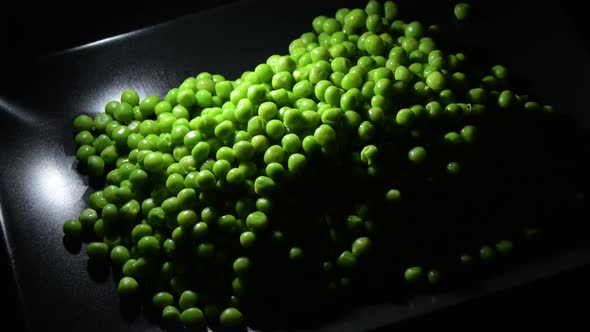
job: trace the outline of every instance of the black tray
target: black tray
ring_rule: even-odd
[[[63,244],[62,224],[65,219],[76,216],[85,206],[85,199],[91,192],[87,178],[76,169],[71,127],[72,118],[79,113],[94,114],[102,111],[106,102],[117,98],[123,89],[133,88],[142,96],[152,93],[164,94],[171,87],[176,86],[186,77],[205,71],[232,77],[264,61],[269,54],[286,54],[289,41],[310,30],[313,17],[320,14],[333,15],[338,7],[353,7],[357,1],[264,1],[244,0],[177,19],[169,22],[42,57],[22,67],[12,68],[10,62],[0,67],[3,77],[0,86],[0,223],[14,288],[7,287],[17,295],[17,313],[22,311],[26,330],[97,331],[160,331],[160,326],[142,316],[130,319],[120,308],[111,276],[94,274],[89,278],[86,255],[69,252]],[[530,79],[532,88],[546,102],[575,117],[581,127],[590,128],[590,113],[583,110],[590,87],[590,67],[588,51],[558,2],[490,1],[481,4],[483,11],[478,23],[459,25],[453,22],[450,1],[399,1],[408,14],[404,18],[418,17],[441,24],[456,37],[458,42],[477,48],[511,69],[516,75]],[[325,331],[356,331],[391,326],[479,298],[555,276],[587,266],[590,261],[590,250],[577,248],[561,251],[536,259],[482,281],[473,287],[413,298],[408,304],[383,303],[359,308],[340,320],[322,323],[316,328]]]

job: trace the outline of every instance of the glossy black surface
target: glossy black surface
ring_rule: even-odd
[[[106,101],[118,98],[122,89],[133,88],[143,96],[152,93],[163,94],[188,76],[207,71],[233,77],[263,61],[272,53],[286,53],[289,41],[308,30],[313,17],[320,14],[333,14],[336,8],[352,5],[355,1],[306,1],[288,2],[243,0],[227,6],[202,12],[150,28],[57,53],[19,67],[3,62],[0,86],[0,216],[5,245],[16,286],[14,290],[21,303],[27,329],[34,331],[58,330],[65,331],[160,331],[157,323],[121,312],[110,275],[89,275],[85,255],[69,251],[62,241],[62,224],[65,219],[76,216],[85,207],[84,200],[92,191],[86,178],[77,171],[70,123],[77,113],[95,114],[102,111]],[[479,23],[461,27],[452,23],[449,3],[444,1],[400,1],[402,5],[431,21],[445,23],[460,43],[474,47],[532,82],[531,88],[546,102],[574,116],[582,128],[590,128],[590,114],[583,109],[590,86],[589,52],[558,1],[535,2],[517,1],[508,5],[503,1],[488,2]],[[385,303],[360,308],[338,321],[322,323],[318,328],[325,331],[355,331],[391,325],[478,297],[546,278],[586,265],[590,262],[590,250],[575,249],[533,261],[516,269],[482,282],[478,287],[414,299],[408,304]]]

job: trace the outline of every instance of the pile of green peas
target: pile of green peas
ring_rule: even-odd
[[[447,52],[437,47],[438,26],[400,19],[396,2],[369,0],[364,8],[339,8],[334,17],[318,16],[312,21],[312,29],[290,43],[287,55],[274,55],[234,80],[206,72],[185,79],[179,86],[169,90],[163,98],[155,94],[141,98],[135,90],[123,90],[120,99],[107,102],[104,112],[93,117],[81,114],[74,119],[76,157],[90,176],[106,177],[106,186],[90,195],[87,209],[63,224],[65,236],[87,239],[86,252],[90,260],[108,262],[121,274],[116,291],[122,297],[151,294],[152,305],[160,310],[162,317],[194,328],[209,323],[236,328],[245,324],[241,303],[263,272],[273,260],[325,276],[317,279],[331,291],[353,286],[356,274],[385,246],[379,243],[388,229],[387,220],[378,220],[376,211],[395,211],[407,202],[404,183],[432,181],[435,176],[451,183],[462,177],[471,148],[479,140],[479,126],[490,114],[527,113],[551,114],[552,108],[510,91],[507,68],[497,64],[485,72],[468,61],[464,54]],[[410,284],[439,284],[445,268],[409,258],[401,269],[401,278]],[[500,238],[484,245],[473,254],[455,253],[456,265],[473,264],[474,259],[488,262],[512,252],[513,242]],[[336,195],[341,180],[361,186],[366,194],[350,194],[346,204],[316,194],[320,207],[307,214],[309,191],[319,190],[324,195]],[[350,173],[330,183],[324,177],[338,168]],[[293,195],[298,182],[316,185]],[[464,20],[467,4],[454,9],[457,17]],[[297,218],[288,216],[298,209],[304,210]],[[537,232],[536,228],[527,228],[527,234]]]

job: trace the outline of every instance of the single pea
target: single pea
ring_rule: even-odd
[[[283,136],[284,135],[286,130],[285,126],[282,121],[275,119],[269,121],[266,125],[266,133],[268,137],[274,140],[280,140]]]
[[[91,176],[101,176],[104,172],[105,164],[104,160],[101,157],[93,155],[89,156],[87,161],[88,173]]]
[[[454,14],[457,20],[462,21],[464,21],[468,19],[471,11],[471,6],[469,3],[465,2],[460,2],[462,3],[457,3],[454,7]]]
[[[89,157],[95,155],[96,151],[94,147],[89,145],[82,145],[77,149],[76,154],[76,158],[80,161],[86,164],[89,158]]]
[[[480,248],[479,252],[480,258],[484,263],[489,263],[495,259],[496,253],[495,251],[492,247],[485,245]]]
[[[492,67],[491,72],[493,76],[497,79],[501,81],[506,81],[508,78],[508,72],[507,68],[501,65],[496,65]]]
[[[356,256],[354,255],[349,251],[343,251],[337,260],[337,264],[340,268],[349,270],[355,268],[358,260]]]
[[[406,37],[419,39],[423,36],[424,30],[423,24],[418,21],[414,21],[412,22],[407,24],[404,32]]]
[[[179,311],[175,306],[171,305],[167,305],[162,311],[162,319],[166,321],[180,321],[181,319],[181,315]]]
[[[367,237],[359,237],[353,242],[352,247],[352,253],[354,256],[359,257],[366,256],[372,249],[372,241]]]
[[[256,236],[255,232],[247,231],[240,234],[240,243],[242,247],[247,248],[253,248],[256,242]]]
[[[412,283],[416,283],[421,281],[423,277],[423,272],[421,267],[415,266],[417,267],[411,267],[405,270],[404,275],[405,280],[408,282]]]
[[[107,258],[109,251],[108,245],[106,243],[102,242],[90,242],[86,247],[86,253],[91,260],[99,261],[103,261]]]
[[[125,296],[125,297],[134,295],[138,292],[139,288],[139,286],[138,282],[134,278],[126,276],[126,277],[121,278],[118,284],[117,291],[117,293],[121,296]]]
[[[267,165],[268,164],[275,162],[280,163],[282,162],[285,156],[285,152],[281,146],[277,145],[273,145],[266,149],[265,153],[264,154],[264,161]]]
[[[285,169],[284,169],[283,165],[277,162],[271,162],[266,166],[265,173],[267,176],[276,181],[281,180],[283,177],[285,173]]]
[[[408,157],[412,162],[416,164],[420,164],[424,162],[426,160],[427,156],[426,151],[423,147],[418,146],[413,148],[408,152]]]
[[[180,315],[180,320],[184,326],[186,326],[190,328],[193,328],[202,325],[204,320],[204,315],[202,311],[198,308],[192,307],[190,308],[184,309]]]
[[[368,121],[364,121],[358,126],[358,130],[357,130],[359,137],[363,142],[367,142],[371,140],[374,136],[376,132],[376,128],[372,122]]]
[[[79,132],[86,131],[91,132],[94,126],[94,122],[92,118],[90,116],[83,114],[82,114],[75,117],[72,124],[74,130],[79,133]]]
[[[202,239],[206,237],[208,233],[208,224],[204,222],[197,222],[192,229],[192,235],[193,239],[198,240]]]
[[[157,238],[153,236],[149,235],[151,236],[145,236],[140,239],[138,243],[138,246],[139,252],[145,255],[153,255],[157,254],[160,250],[160,244]]]
[[[516,98],[513,92],[509,90],[504,90],[499,94],[498,99],[498,105],[502,108],[508,108],[515,104],[516,102]]]
[[[268,228],[268,219],[265,213],[264,213],[260,211],[250,213],[247,217],[246,222],[247,227],[252,231],[256,233],[262,232]]]
[[[513,248],[513,244],[511,241],[507,240],[502,240],[498,242],[497,242],[495,248],[496,246],[496,250],[499,254],[504,256],[509,254],[512,252]]]
[[[168,292],[157,292],[152,298],[152,302],[154,306],[160,309],[163,309],[169,306],[172,306],[174,299],[173,295]]]
[[[238,309],[231,307],[222,311],[219,317],[219,322],[222,326],[226,327],[230,327],[234,328],[239,327],[243,324],[243,315]]]
[[[446,80],[444,76],[439,72],[438,71],[434,71],[428,75],[426,79],[426,83],[433,91],[438,92],[442,91],[445,88],[446,84]]]
[[[113,248],[110,253],[111,261],[114,265],[122,267],[124,263],[128,261],[131,257],[129,250],[125,247],[121,245],[118,245]]]
[[[446,166],[446,170],[448,174],[453,175],[458,175],[461,171],[461,164],[458,162],[449,162]]]
[[[385,52],[386,48],[385,44],[379,35],[372,34],[366,38],[364,42],[364,46],[367,52],[371,55],[383,55]]]
[[[258,116],[254,116],[248,121],[247,128],[247,132],[253,137],[257,135],[261,135],[265,134],[266,123],[264,119],[262,117]]]
[[[396,123],[402,126],[408,126],[412,125],[415,119],[415,114],[409,109],[400,109],[396,115]]]
[[[431,285],[437,285],[440,283],[442,276],[440,271],[435,269],[428,271],[427,276],[428,280]]]
[[[190,308],[195,307],[198,301],[198,295],[197,293],[190,290],[185,290],[180,296],[179,301],[179,305],[181,309],[186,309]]]
[[[470,265],[473,261],[473,256],[472,256],[469,254],[462,254],[460,257],[460,263],[463,265]]]
[[[77,219],[68,219],[64,222],[63,226],[63,230],[66,237],[73,238],[78,238],[80,235],[82,231],[82,223]]]
[[[143,163],[146,170],[153,173],[160,171],[163,167],[164,166],[164,162],[162,154],[158,152],[149,152],[145,157]]]
[[[276,118],[276,117],[278,113],[278,108],[276,104],[272,102],[263,102],[258,108],[258,115],[264,119],[265,121],[269,121]]]
[[[242,169],[236,168],[231,168],[226,175],[226,180],[228,184],[234,185],[238,185],[243,183],[245,179],[245,175]]]
[[[314,132],[314,137],[317,142],[318,143],[323,147],[327,147],[332,145],[336,143],[336,133],[332,127],[326,124],[321,124]]]
[[[239,257],[234,261],[233,265],[233,269],[235,273],[239,276],[244,276],[250,271],[251,267],[251,262],[249,258],[247,257]]]
[[[471,125],[466,125],[461,131],[461,136],[463,140],[469,144],[473,144],[475,142],[477,131],[476,132],[476,127]]]

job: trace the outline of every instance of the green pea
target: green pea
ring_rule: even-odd
[[[268,219],[265,213],[264,213],[260,211],[256,211],[251,213],[247,216],[246,223],[246,224],[249,230],[254,231],[252,232],[257,233],[265,231],[268,227]]]
[[[79,132],[86,131],[91,132],[94,126],[94,122],[92,118],[90,116],[83,114],[82,114],[75,117],[72,124],[74,130],[79,133]]]
[[[219,322],[222,326],[227,327],[233,327],[231,328],[240,327],[243,323],[243,316],[241,312],[237,309],[235,308],[228,308],[224,310],[220,314],[219,318]]]
[[[134,278],[126,276],[126,277],[121,278],[118,284],[117,291],[117,293],[121,296],[127,297],[130,296],[137,294],[137,293],[139,289],[139,284]]]
[[[349,270],[355,268],[357,265],[358,258],[354,255],[349,251],[343,251],[337,260],[337,264],[340,268]]]
[[[109,249],[107,244],[103,242],[90,242],[86,247],[86,253],[91,260],[100,261],[104,261],[107,257],[109,253]]]
[[[411,267],[405,270],[404,275],[405,280],[410,283],[416,283],[421,281],[423,277],[423,271],[421,267],[415,266],[416,267]]]
[[[427,272],[427,278],[430,284],[433,285],[438,285],[441,281],[442,275],[440,271],[434,269]]]
[[[181,315],[179,311],[175,306],[171,305],[167,305],[162,311],[162,319],[166,321],[180,321],[181,319]]]
[[[461,131],[461,136],[465,142],[470,143],[468,144],[473,144],[475,141],[477,130],[476,132],[476,127],[471,125],[466,125]]]
[[[357,257],[360,257],[365,256],[371,252],[372,248],[372,241],[367,237],[360,237],[355,240],[352,245],[352,254]]]
[[[262,117],[258,116],[254,116],[248,121],[247,128],[247,132],[253,137],[257,135],[261,135],[266,133],[265,132],[266,123]]]
[[[120,245],[114,247],[111,251],[110,255],[112,263],[117,266],[123,266],[124,263],[128,261],[131,257],[129,250],[125,247]]]
[[[157,152],[149,152],[145,157],[143,163],[146,170],[153,173],[157,172],[163,169],[164,163],[163,157],[161,153]]]
[[[325,124],[322,124],[316,129],[314,133],[314,137],[318,144],[323,147],[328,147],[336,143],[336,133],[333,128],[329,125]]]
[[[495,248],[496,246],[496,250],[499,254],[504,256],[509,254],[512,252],[513,248],[513,244],[511,241],[507,240],[502,240],[498,242],[497,242]]]
[[[226,180],[228,184],[234,185],[238,185],[243,183],[245,179],[245,176],[244,171],[238,168],[231,168],[226,175]]]
[[[408,156],[410,160],[411,161],[416,164],[420,164],[424,162],[426,160],[427,156],[426,151],[423,147],[418,146],[413,148],[408,152]]]
[[[495,260],[496,254],[496,252],[492,247],[485,245],[480,248],[479,252],[480,258],[484,263],[489,263]]]
[[[63,231],[66,237],[73,238],[78,238],[80,235],[82,231],[82,223],[77,219],[68,219],[64,222],[63,227]]]
[[[266,167],[265,172],[267,176],[276,181],[280,180],[283,178],[285,171],[284,167],[279,163],[275,162],[270,162]]]
[[[446,171],[451,175],[456,175],[460,173],[461,171],[461,164],[457,162],[449,162],[446,167]]]
[[[376,128],[372,122],[368,121],[364,121],[358,126],[358,130],[357,130],[359,137],[363,142],[367,142],[371,140],[374,136],[376,132]]]
[[[203,312],[200,309],[193,307],[185,309],[184,309],[180,315],[180,320],[182,324],[190,328],[193,327],[199,326],[203,324],[204,316]]]
[[[271,102],[263,102],[258,108],[258,113],[260,117],[266,121],[270,121],[276,117],[278,113],[278,109],[275,103]]]
[[[250,231],[245,231],[247,232],[243,232],[240,236],[240,243],[242,247],[247,248],[253,248],[256,242],[256,237],[255,233]]]
[[[180,308],[185,309],[187,309],[195,307],[197,303],[198,299],[198,294],[190,290],[185,290],[180,296],[179,300],[179,304]]]
[[[285,133],[286,129],[285,126],[282,121],[275,119],[269,121],[266,125],[266,133],[268,137],[276,141],[281,139]]]
[[[244,276],[250,272],[251,268],[251,264],[252,266],[250,259],[247,257],[239,257],[234,261],[233,265],[233,269],[235,273],[239,276]]]
[[[508,108],[515,104],[516,102],[516,98],[513,92],[509,90],[504,90],[499,94],[498,99],[498,105],[502,108]]]
[[[174,299],[173,295],[168,292],[157,292],[152,298],[152,302],[154,306],[160,309],[163,309],[173,305]]]
[[[458,21],[463,21],[469,18],[470,13],[471,9],[471,5],[469,3],[465,2],[460,2],[462,3],[457,3],[454,7],[454,14]]]

